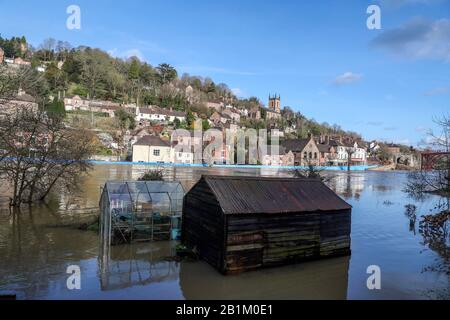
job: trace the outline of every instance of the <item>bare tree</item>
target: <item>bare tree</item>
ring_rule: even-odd
[[[78,187],[80,176],[92,167],[86,160],[92,155],[92,137],[89,132],[82,130],[75,130],[66,128],[61,117],[55,115],[49,116],[43,112],[37,111],[33,108],[21,105],[16,111],[3,115],[0,119],[0,150],[2,150],[2,157],[0,163],[0,177],[12,186],[10,205],[17,207],[25,203],[31,203],[37,201],[43,201],[53,189],[58,188],[62,191],[72,191]]]
[[[450,116],[443,116],[434,120],[434,122],[441,128],[441,134],[436,134],[430,131],[428,135],[428,147],[429,147],[438,152],[444,152],[443,156],[438,158],[432,166],[431,170],[423,170],[411,172],[406,187],[405,191],[415,196],[419,196],[425,193],[436,193],[444,195],[450,195],[450,156],[447,155],[450,151]]]
[[[323,174],[325,170],[317,166],[310,162],[309,162],[306,168],[296,169],[294,169],[290,171],[291,175],[295,178],[310,179],[317,179],[322,181],[323,182],[328,182],[333,179],[333,175],[325,175]]]
[[[351,172],[351,160],[353,156],[356,152],[356,148],[352,147],[347,147],[345,148],[347,155],[347,171]]]

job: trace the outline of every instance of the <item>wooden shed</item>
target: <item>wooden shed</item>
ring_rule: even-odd
[[[200,257],[225,274],[237,273],[254,269],[274,266],[321,258],[350,255],[351,211],[352,207],[319,180],[309,179],[243,177],[203,176],[184,198],[182,224],[182,240],[185,245],[198,251]]]

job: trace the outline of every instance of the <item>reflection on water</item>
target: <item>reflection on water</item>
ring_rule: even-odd
[[[180,285],[183,295],[187,299],[233,299],[287,299],[291,300],[308,299],[323,299],[342,300],[347,298],[349,256],[329,260],[325,260],[278,268],[262,270],[226,277],[218,273],[209,265],[202,263],[181,263],[180,278]]]
[[[175,252],[173,242],[162,242],[157,244],[135,245],[124,245],[113,247],[108,252],[111,256],[105,256],[101,255],[99,259],[101,290],[115,290],[122,289],[138,285],[144,286],[156,282],[163,282],[177,280],[180,270],[178,262],[168,260],[169,257],[173,257]]]
[[[423,201],[415,201],[408,198],[402,191],[405,181],[405,174],[388,172],[334,173],[329,186],[353,205],[352,230],[352,256],[264,270],[227,277],[221,275],[204,262],[176,262],[168,258],[174,255],[175,242],[146,243],[113,247],[107,256],[100,254],[99,238],[96,233],[56,227],[90,219],[98,210],[100,188],[106,180],[128,180],[138,178],[146,168],[142,166],[125,166],[110,165],[95,167],[80,193],[67,196],[54,195],[50,204],[23,209],[21,213],[10,213],[6,205],[0,205],[0,293],[16,293],[20,299],[240,299],[399,299],[448,298],[441,292],[449,292],[449,275],[441,272],[428,272],[428,267],[441,259],[440,255],[423,244],[420,234],[412,232],[410,221],[405,215],[405,204],[415,204],[418,216],[428,213],[436,201],[436,197],[431,197]],[[164,177],[168,180],[180,180],[187,191],[205,173],[221,175],[235,174],[240,175],[289,176],[289,172],[275,169],[244,169],[232,171],[224,168],[178,168],[167,168]],[[69,291],[66,287],[66,267],[76,264],[82,269],[82,291]],[[366,286],[367,267],[374,264],[380,266],[382,271],[382,291],[369,291]],[[8,190],[1,190],[0,200],[6,198]]]

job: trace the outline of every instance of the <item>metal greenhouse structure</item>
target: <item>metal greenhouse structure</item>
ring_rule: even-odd
[[[100,202],[100,232],[104,248],[117,244],[137,242],[177,239],[180,229],[183,202],[184,192],[182,185],[178,182],[150,181],[113,182],[106,183],[102,191]]]

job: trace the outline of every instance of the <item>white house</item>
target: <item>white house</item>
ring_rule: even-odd
[[[248,110],[244,108],[245,109],[240,109],[238,110],[241,115],[241,116],[246,117],[248,117],[249,112],[248,111]]]
[[[367,160],[367,151],[363,144],[360,142],[355,142],[352,147],[354,151],[354,152],[352,155],[352,162],[355,162],[359,164],[366,164]]]
[[[82,99],[80,96],[76,95],[72,97],[70,97],[64,98],[65,110],[68,111],[81,110],[88,111],[89,109],[89,101],[87,100]]]
[[[346,165],[348,162],[349,152],[351,155],[351,162],[359,164],[365,164],[367,160],[367,152],[363,145],[357,142],[346,144],[342,143],[339,141],[331,140],[329,145],[335,147],[336,151],[336,158],[332,161],[337,165]]]
[[[142,121],[144,120],[160,122],[173,122],[177,119],[182,122],[186,120],[186,115],[184,112],[174,111],[172,109],[166,110],[168,109],[163,109],[158,107],[144,108],[136,107],[136,121]]]
[[[369,145],[369,150],[368,150],[370,154],[376,154],[381,148],[381,147],[377,141],[372,141]]]
[[[168,141],[163,140],[159,137],[155,136],[144,136],[133,145],[133,154],[132,156],[133,162],[156,163],[172,163],[172,150]]]
[[[194,162],[194,154],[195,153],[182,150],[184,151],[176,152],[173,148],[172,150],[173,154],[172,155],[173,163],[182,164],[193,164]]]
[[[233,122],[238,123],[240,122],[240,118],[241,118],[240,114],[236,112],[232,109],[226,109],[221,113],[224,115],[228,115],[226,116],[230,117]]]
[[[344,144],[339,141],[335,140],[330,140],[329,143],[330,146],[334,147],[336,151],[336,158],[330,161],[335,165],[346,165],[348,162],[348,155],[347,148]]]
[[[46,71],[46,67],[43,63],[43,65],[40,65],[36,67],[36,70],[39,72],[44,73]]]

